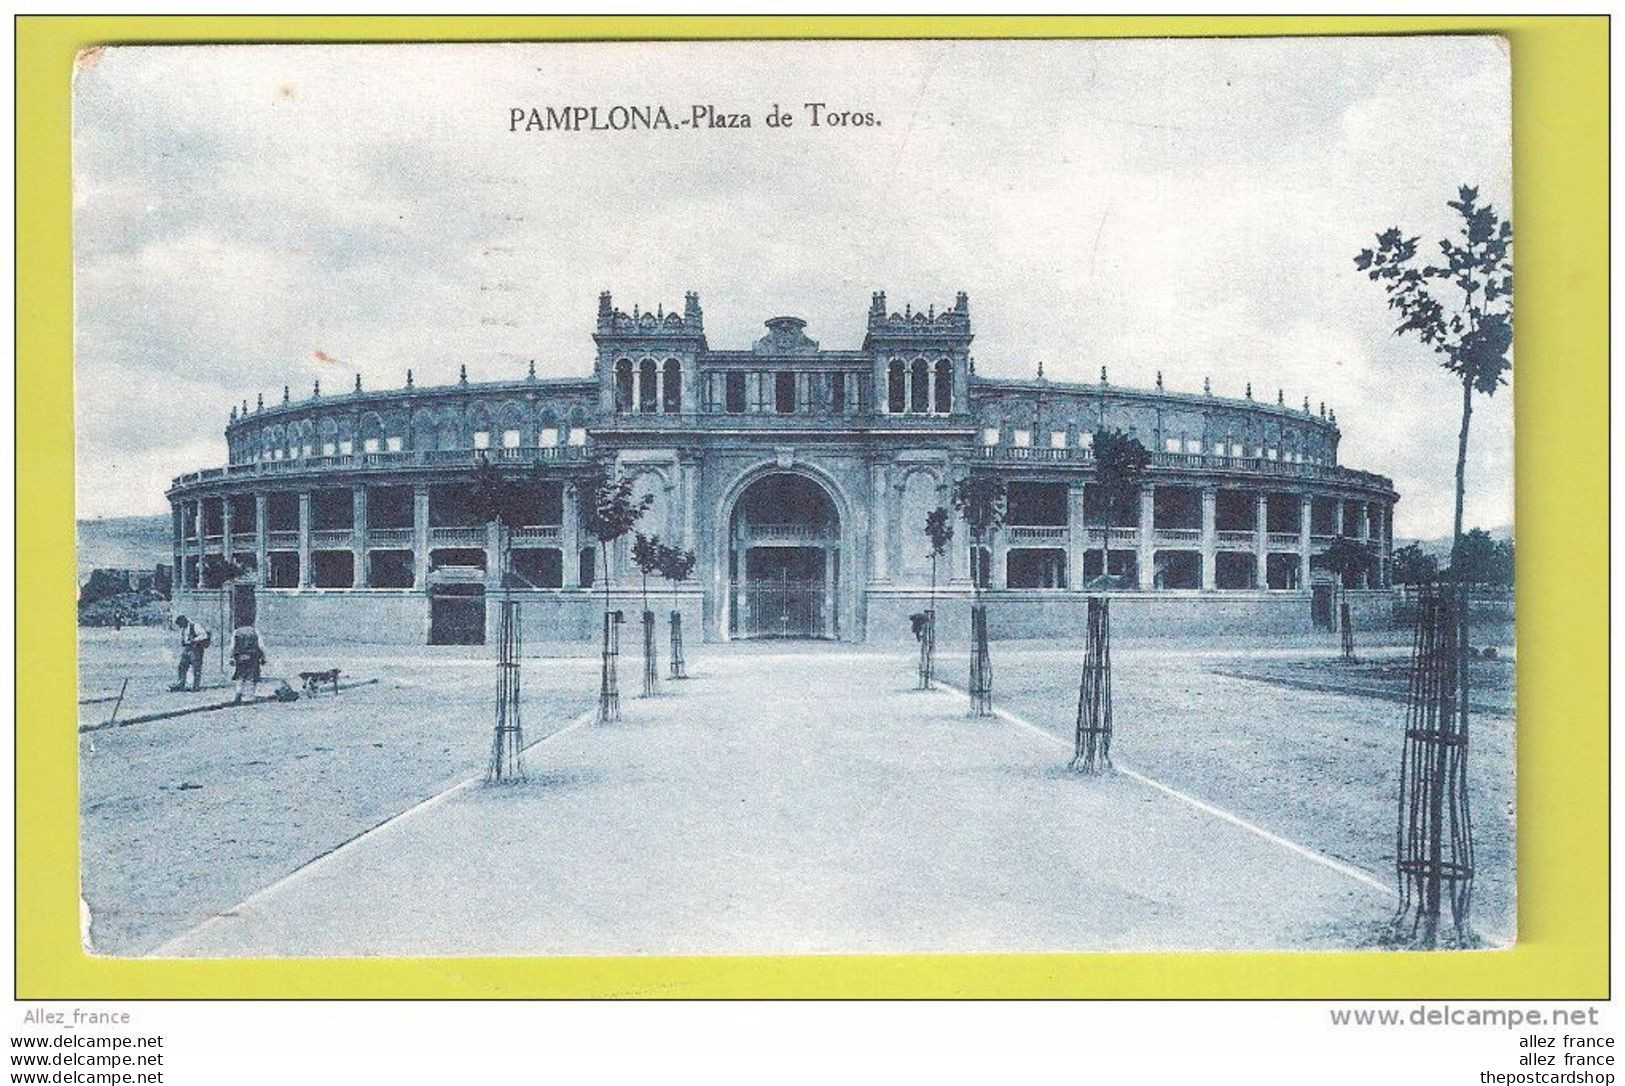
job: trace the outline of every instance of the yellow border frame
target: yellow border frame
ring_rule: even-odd
[[[17,565],[18,682],[16,742],[16,994],[18,998],[923,997],[1288,998],[1606,998],[1608,994],[1608,620],[1606,587],[1573,572],[1608,569],[1608,18],[1284,17],[787,17],[210,17],[20,17],[17,21]],[[75,703],[74,546],[70,200],[70,72],[78,47],[107,42],[863,37],[1112,37],[1420,33],[1497,33],[1512,41],[1518,284],[1516,423],[1517,443],[1520,940],[1511,951],[1467,954],[1319,953],[948,955],[801,957],[137,961],[87,957],[78,942]]]

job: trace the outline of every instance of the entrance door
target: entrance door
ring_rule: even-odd
[[[436,586],[430,594],[430,629],[429,644],[434,645],[481,645],[485,643],[485,599],[483,585],[452,584]]]
[[[746,637],[818,638],[831,637],[825,551],[819,548],[779,547],[758,547],[747,550],[743,583],[738,586],[741,634]]]

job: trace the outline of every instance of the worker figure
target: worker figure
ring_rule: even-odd
[[[178,666],[177,683],[171,687],[171,691],[181,691],[187,689],[187,674],[189,669],[192,675],[192,691],[201,690],[201,679],[205,651],[211,641],[209,632],[191,621],[182,613],[176,617],[174,624],[180,632],[181,651]]]
[[[256,628],[251,624],[244,624],[233,631],[232,642],[233,681],[237,684],[235,703],[242,704],[246,694],[249,701],[257,699],[257,687],[261,677],[261,668],[267,659],[262,640]]]

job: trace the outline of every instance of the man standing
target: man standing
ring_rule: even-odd
[[[210,634],[182,614],[177,616],[174,624],[180,630],[181,649],[178,667],[178,682],[171,687],[171,691],[181,691],[187,689],[187,675],[189,668],[192,674],[191,690],[196,691],[201,688],[204,652],[210,643]]]

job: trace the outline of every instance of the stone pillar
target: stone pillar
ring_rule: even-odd
[[[427,591],[429,578],[430,556],[429,497],[428,486],[420,484],[414,487],[413,497],[414,505],[414,587],[420,591]]]
[[[561,542],[563,567],[561,577],[561,584],[563,588],[577,589],[582,588],[580,578],[581,552],[579,510],[567,484],[560,484],[564,487],[562,495],[562,511]]]
[[[232,537],[233,528],[232,504],[229,498],[223,496],[222,501],[222,555],[224,560],[229,563],[233,555]]]
[[[358,484],[353,487],[353,513],[352,546],[354,569],[353,586],[360,588],[369,587],[370,579],[367,558],[368,506],[367,487],[363,484]]]
[[[1299,545],[1300,567],[1300,591],[1309,591],[1311,586],[1310,569],[1310,562],[1312,555],[1312,518],[1313,498],[1312,494],[1301,495]]]
[[[502,553],[501,540],[502,526],[494,520],[487,523],[485,527],[485,541],[486,571],[485,582],[487,593],[499,592],[502,587]]]
[[[885,463],[877,461],[871,464],[871,486],[872,490],[870,543],[871,551],[871,567],[870,578],[872,582],[889,583],[891,579],[889,531],[890,512],[889,491],[889,472]]]
[[[1140,490],[1138,557],[1138,587],[1144,591],[1154,588],[1154,534],[1155,486],[1147,484],[1142,486]]]
[[[1007,564],[1009,531],[1006,527],[1000,527],[994,534],[989,544],[991,552],[991,587],[997,589],[1007,589]]]
[[[298,497],[298,540],[299,574],[298,584],[301,589],[311,587],[313,580],[311,568],[311,506],[312,496],[309,491],[300,491]]]
[[[1084,557],[1089,548],[1088,527],[1085,522],[1084,485],[1081,481],[1069,484],[1068,495],[1068,585],[1074,589],[1081,589],[1084,584]]]
[[[196,554],[195,566],[196,574],[196,583],[193,587],[201,590],[204,585],[204,570],[206,554],[206,544],[204,530],[205,525],[204,516],[204,499],[200,498],[194,503],[193,514],[195,550]]]
[[[697,552],[698,522],[698,462],[692,459],[684,458],[679,463],[680,500],[682,507],[682,548]]]
[[[1257,503],[1255,536],[1256,558],[1256,588],[1261,589],[1268,589],[1268,515],[1267,508],[1268,496],[1267,492],[1260,492],[1257,496]]]
[[[1358,512],[1356,524],[1357,538],[1363,543],[1369,544],[1371,535],[1370,503],[1362,501],[1358,503]],[[1367,588],[1372,587],[1372,579],[1375,568],[1374,562],[1361,571],[1360,580],[1360,587]]]
[[[256,585],[262,588],[268,584],[269,572],[267,513],[268,497],[265,492],[255,493],[255,531]]]
[[[1201,539],[1201,588],[1205,591],[1212,591],[1216,586],[1216,508],[1217,488],[1208,485],[1201,490],[1202,514]]]

